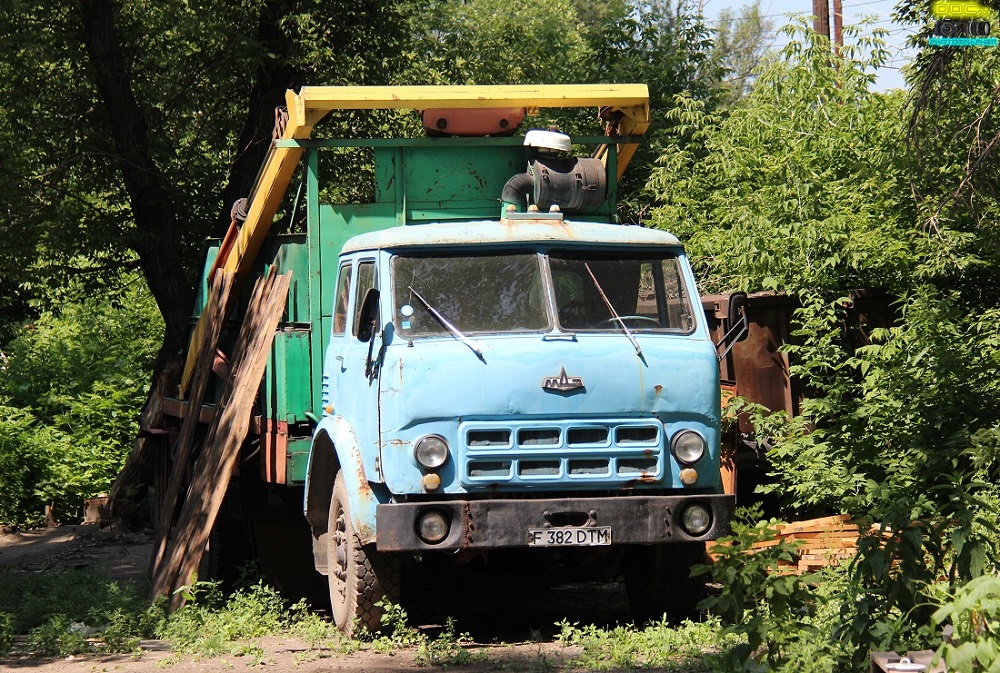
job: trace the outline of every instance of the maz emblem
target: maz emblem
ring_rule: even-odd
[[[563,366],[559,375],[546,377],[542,380],[542,389],[564,392],[585,388],[584,380],[580,377],[572,377],[567,374]]]

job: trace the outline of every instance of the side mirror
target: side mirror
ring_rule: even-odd
[[[379,300],[380,294],[378,289],[370,288],[365,294],[361,308],[358,317],[357,337],[360,342],[369,342],[373,338],[379,319]]]
[[[733,334],[737,327],[739,327],[735,334],[732,341],[737,342],[745,340],[749,334],[749,322],[747,313],[748,301],[748,295],[744,292],[734,292],[729,296],[728,315],[727,313],[729,333]]]
[[[727,317],[727,330],[721,339],[716,345],[717,350],[725,345],[724,349],[718,356],[719,361],[723,360],[737,342],[742,341],[749,335],[749,322],[747,314],[748,298],[746,292],[735,292],[730,294],[729,299]]]

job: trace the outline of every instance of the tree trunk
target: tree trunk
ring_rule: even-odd
[[[181,229],[159,168],[150,156],[147,121],[135,97],[130,72],[115,31],[115,0],[79,0],[84,40],[90,60],[91,69],[109,119],[116,158],[123,177],[135,223],[135,233],[126,243],[137,253],[145,278],[166,324],[164,338],[154,369],[152,383],[140,420],[140,434],[111,491],[110,509],[114,518],[130,522],[145,499],[146,488],[151,482],[151,461],[156,430],[162,427],[165,419],[161,403],[164,397],[175,397],[183,366],[181,354],[187,345],[190,313],[196,293],[184,274],[180,248]],[[222,232],[229,223],[229,210],[234,199],[248,196],[270,143],[273,122],[273,108],[284,103],[284,91],[294,84],[295,73],[280,57],[264,59],[255,74],[245,123],[240,138],[238,155],[223,193]],[[287,10],[284,0],[270,0],[261,10],[258,37],[270,54],[288,54],[288,46],[279,28],[279,20]]]
[[[83,22],[83,36],[95,80],[109,118],[116,156],[129,199],[137,232],[127,244],[138,254],[145,278],[163,316],[166,328],[162,355],[176,352],[183,347],[187,332],[187,319],[194,297],[194,289],[184,276],[179,247],[180,231],[173,205],[163,187],[161,172],[149,154],[148,131],[145,116],[132,91],[131,74],[121,52],[114,26],[114,0],[79,0]]]
[[[231,223],[231,205],[237,200],[249,196],[255,180],[264,161],[271,142],[275,107],[285,106],[285,91],[298,85],[299,73],[288,65],[283,57],[290,53],[290,47],[279,26],[279,21],[286,11],[284,0],[271,0],[262,7],[258,26],[257,37],[264,51],[278,57],[264,59],[257,68],[254,81],[249,94],[249,101],[246,118],[238,140],[236,157],[231,167],[228,182],[222,194],[223,204],[212,235],[222,238]]]

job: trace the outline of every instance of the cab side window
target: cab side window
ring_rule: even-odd
[[[356,285],[354,303],[353,307],[352,334],[356,336],[359,332],[359,327],[360,313],[364,298],[368,290],[376,286],[376,278],[375,263],[372,259],[358,264],[358,281]]]
[[[353,267],[349,264],[344,264],[340,267],[333,318],[333,335],[343,335],[347,324],[347,318],[348,300]]]

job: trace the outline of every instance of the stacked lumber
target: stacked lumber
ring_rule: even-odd
[[[231,369],[219,399],[218,407],[200,453],[188,456],[188,462],[193,461],[191,476],[181,505],[179,517],[171,535],[169,523],[173,514],[173,507],[165,507],[161,520],[163,527],[152,562],[151,598],[162,595],[171,597],[171,609],[178,609],[186,599],[180,589],[193,583],[230,480],[236,468],[240,450],[248,431],[256,395],[262,379],[277,325],[285,306],[291,274],[260,277],[253,290],[243,323],[235,345]],[[199,355],[202,370],[207,368],[215,347],[200,344]],[[220,280],[218,287],[213,279],[213,298],[222,307],[227,284]],[[180,495],[182,490],[175,481],[168,494]],[[194,435],[186,423],[182,428],[182,436]],[[216,318],[226,313],[220,309]]]
[[[753,549],[758,550],[776,546],[783,540],[789,543],[798,542],[792,561],[779,560],[778,569],[784,574],[800,574],[817,570],[828,565],[835,565],[846,559],[852,559],[856,553],[858,540],[860,533],[858,526],[851,522],[847,514],[790,523],[778,526],[776,538],[754,543]]]

